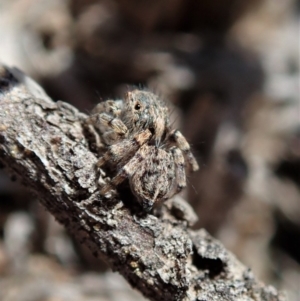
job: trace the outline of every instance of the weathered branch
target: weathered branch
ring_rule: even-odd
[[[163,214],[159,217],[149,214],[141,214],[140,210],[134,209],[136,202],[127,195],[121,195],[121,199],[113,202],[102,199],[97,188],[98,171],[94,168],[97,157],[90,151],[83,124],[86,116],[70,105],[62,102],[54,103],[37,84],[17,70],[0,66],[0,161],[9,171],[14,173],[23,183],[34,191],[47,209],[54,215],[56,219],[77,236],[81,242],[87,244],[95,256],[100,256],[106,260],[113,269],[119,272],[135,287],[151,300],[159,301],[200,300],[284,300],[284,297],[273,288],[265,286],[256,280],[250,271],[239,262],[221,244],[211,237],[203,230],[193,231],[189,229],[186,222]]]

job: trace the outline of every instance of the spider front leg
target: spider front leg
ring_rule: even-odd
[[[102,113],[97,116],[97,121],[98,125],[97,126],[100,130],[101,133],[103,133],[103,140],[109,145],[113,144],[127,137],[128,133],[128,129],[124,123],[119,118],[114,116],[107,113]]]
[[[120,184],[124,179],[123,177],[127,174],[121,173],[127,165],[126,163],[133,157],[134,157],[139,148],[149,140],[152,134],[149,130],[146,130],[136,135],[131,139],[127,139],[119,143],[109,146],[105,154],[101,157],[97,163],[97,167],[101,167],[108,163],[116,170],[122,169],[117,176],[113,178],[111,182],[104,185],[101,190],[101,194],[105,194],[110,190],[114,190],[114,188]]]
[[[122,110],[123,102],[122,100],[106,100],[106,101],[98,103],[94,108],[91,113],[93,115],[98,115],[105,112],[110,114],[116,117],[120,116],[121,110]]]
[[[152,134],[148,129],[142,132],[137,134],[132,138],[124,140],[118,143],[112,145],[108,147],[108,149],[102,157],[98,160],[97,165],[99,168],[107,163],[110,163],[116,169],[120,168],[120,164],[125,165],[128,160],[134,155],[139,148],[149,140]]]
[[[122,167],[118,173],[110,182],[105,184],[100,191],[100,194],[104,195],[112,191],[116,191],[116,187],[121,184],[124,180],[133,174],[138,167],[139,169],[139,161],[143,159],[141,157],[137,155],[133,155],[133,156],[129,161],[129,162]],[[129,150],[132,152],[133,150],[134,149]]]
[[[176,145],[183,153],[187,160],[188,165],[190,170],[193,171],[193,172],[198,170],[199,168],[198,164],[196,160],[191,151],[190,146],[186,139],[185,138],[181,133],[179,130],[173,130],[170,135],[171,138],[175,141]]]
[[[107,101],[99,103],[93,110],[91,114],[87,120],[88,128],[89,132],[95,137],[96,144],[100,150],[104,147],[103,141],[106,145],[110,145],[117,142],[126,137],[128,133],[128,129],[124,124],[119,118],[121,111],[122,105],[122,101],[107,100]]]
[[[119,119],[122,109],[123,103],[121,100],[115,101],[111,100],[107,100],[107,101],[99,103],[93,110],[88,122],[94,126],[98,131],[107,145],[110,145],[119,141],[127,137],[128,133],[128,129],[127,128],[120,118]]]

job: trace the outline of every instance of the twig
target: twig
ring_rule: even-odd
[[[203,230],[193,231],[188,228],[187,222],[165,215],[159,217],[149,214],[140,214],[138,210],[134,210],[136,202],[127,195],[121,195],[121,199],[111,202],[100,197],[97,185],[98,173],[94,166],[97,160],[95,154],[89,150],[89,142],[86,137],[84,123],[86,116],[70,105],[63,102],[54,103],[37,84],[16,69],[0,66],[0,161],[6,168],[20,179],[22,183],[33,190],[47,209],[54,215],[56,219],[77,236],[81,242],[87,244],[95,256],[100,256],[106,260],[112,268],[122,274],[132,286],[139,290],[151,300],[159,301],[226,300],[270,300],[285,300],[284,296],[276,291],[273,287],[265,286],[256,280],[249,269],[244,266],[217,241]]]

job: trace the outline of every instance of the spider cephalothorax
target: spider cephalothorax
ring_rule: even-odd
[[[131,190],[144,209],[149,211],[157,204],[167,200],[180,191],[186,186],[186,171],[194,171],[198,170],[198,165],[190,150],[190,146],[179,131],[171,129],[168,110],[165,104],[157,95],[145,90],[134,90],[127,93],[124,99],[115,101],[109,100],[98,104],[89,119],[102,138],[106,151],[97,163],[98,167],[108,165],[115,174],[111,181],[105,184],[100,190],[104,194],[113,190],[128,177]]]
[[[120,118],[124,123],[129,130],[130,134],[136,133],[144,130],[149,129],[153,135],[152,138],[159,142],[166,130],[169,125],[169,113],[167,108],[164,103],[160,100],[158,96],[154,94],[147,91],[141,90],[135,90],[126,94],[124,102],[124,108],[122,111]]]

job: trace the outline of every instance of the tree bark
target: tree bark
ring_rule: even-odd
[[[181,218],[163,212],[158,216],[142,213],[130,193],[121,193],[119,199],[111,201],[102,198],[99,193],[98,185],[99,171],[95,167],[98,155],[91,151],[91,142],[88,137],[85,122],[87,116],[65,102],[53,102],[37,84],[18,70],[0,65],[0,163],[35,193],[43,204],[54,216],[61,223],[91,249],[94,255],[105,259],[112,269],[122,274],[133,287],[141,291],[145,296],[154,301],[237,300],[262,300],[266,301],[285,300],[284,295],[256,280],[251,271],[242,264],[216,240],[203,229],[195,231],[189,229],[188,222]]]

